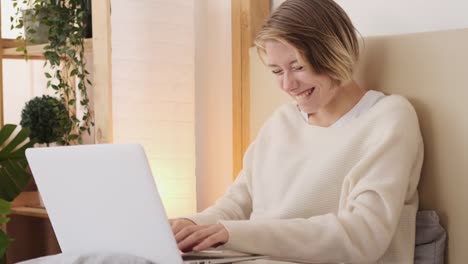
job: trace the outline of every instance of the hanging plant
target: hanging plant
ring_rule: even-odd
[[[47,43],[44,47],[44,55],[45,59],[44,68],[49,66],[51,70],[44,72],[47,79],[47,87],[53,90],[68,111],[69,118],[72,123],[72,127],[64,136],[61,143],[66,145],[71,144],[82,143],[82,133],[91,133],[91,128],[94,124],[88,93],[88,89],[92,86],[86,66],[84,54],[84,43],[89,24],[90,10],[90,0],[12,0],[15,14],[10,20],[12,24],[11,28],[24,29],[17,39],[24,40],[24,45],[17,48],[18,51],[22,51],[28,60],[28,47],[25,43],[38,43],[35,39],[40,27],[47,27]],[[23,10],[24,6],[28,5],[29,9]]]

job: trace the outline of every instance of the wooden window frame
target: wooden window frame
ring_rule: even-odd
[[[233,99],[232,103],[233,109],[233,174],[235,178],[242,168],[242,161],[243,155],[250,143],[250,77],[249,50],[253,45],[254,38],[260,30],[265,20],[270,15],[271,5],[271,0],[232,0],[231,5],[232,11],[232,95]]]

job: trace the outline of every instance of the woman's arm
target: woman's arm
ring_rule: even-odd
[[[251,174],[252,154],[255,148],[255,140],[249,146],[244,156],[243,163],[243,169],[238,175],[236,179],[223,196],[212,206],[201,212],[193,216],[183,217],[189,219],[199,225],[215,224],[220,220],[244,220],[249,219],[252,209],[251,186]]]
[[[248,184],[248,177],[244,171],[241,171],[233,184],[229,188],[225,194],[212,206],[202,212],[193,216],[185,217],[200,225],[215,224],[220,220],[244,220],[249,218],[252,210],[252,203],[251,196]]]

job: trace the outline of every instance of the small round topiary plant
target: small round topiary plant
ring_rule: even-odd
[[[63,136],[71,130],[72,124],[67,109],[61,101],[51,96],[44,95],[41,97],[36,97],[27,102],[24,107],[21,114],[21,120],[20,124],[22,127],[26,127],[30,129],[30,137],[43,145],[44,142],[47,146],[53,142],[64,143]]]

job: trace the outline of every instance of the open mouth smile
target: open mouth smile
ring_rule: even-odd
[[[300,100],[305,98],[309,96],[314,92],[315,88],[315,87],[312,88],[300,93],[300,94],[294,96],[298,99],[300,99]]]

